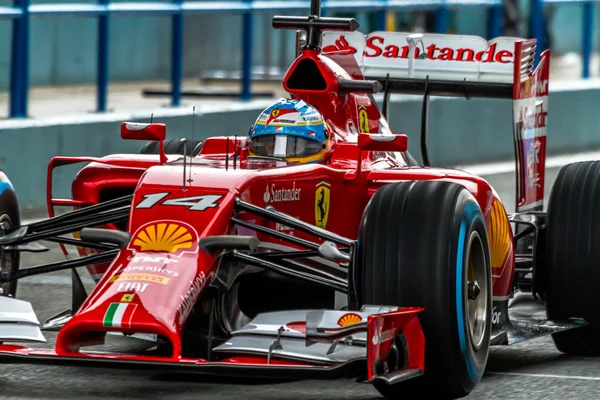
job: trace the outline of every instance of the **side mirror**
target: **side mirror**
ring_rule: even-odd
[[[408,148],[408,139],[407,135],[401,134],[396,135],[372,134],[359,134],[357,143],[359,151],[357,153],[357,166],[355,170],[346,174],[345,179],[350,180],[356,179],[359,175],[362,169],[362,163],[363,159],[362,154],[365,151],[397,152],[405,152]]]
[[[148,123],[126,122],[121,123],[121,138],[125,140],[140,140],[159,141],[159,145],[160,163],[162,164],[166,163],[167,159],[164,149],[164,141],[166,137],[166,125],[161,123]]]
[[[375,151],[398,152],[405,152],[408,148],[408,140],[407,135],[402,134],[394,135],[372,134],[358,134],[358,146],[361,151]]]

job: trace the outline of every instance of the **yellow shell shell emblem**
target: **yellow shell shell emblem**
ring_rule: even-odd
[[[140,230],[133,241],[134,245],[139,247],[140,251],[164,251],[173,253],[181,249],[190,249],[193,243],[191,234],[187,228],[182,225],[175,223],[158,223],[152,224],[141,230]]]
[[[511,242],[510,225],[505,211],[502,205],[498,200],[494,200],[490,213],[490,223],[488,227],[488,236],[490,244],[490,251],[492,268],[502,268],[510,247]]]
[[[338,321],[338,325],[342,327],[345,327],[353,325],[361,322],[363,318],[359,315],[354,313],[350,313],[343,315]]]

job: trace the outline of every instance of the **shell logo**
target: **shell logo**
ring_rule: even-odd
[[[490,223],[488,227],[488,234],[490,245],[490,252],[492,268],[502,268],[506,257],[509,251],[511,243],[510,225],[505,211],[502,205],[498,200],[494,200],[490,213]]]
[[[354,313],[350,313],[342,316],[337,322],[339,326],[344,327],[354,325],[361,322],[363,318],[359,315]]]
[[[171,221],[160,221],[147,224],[139,228],[131,242],[136,249],[142,252],[164,252],[175,253],[185,251],[194,251],[196,246],[196,234],[192,227],[181,222]]]

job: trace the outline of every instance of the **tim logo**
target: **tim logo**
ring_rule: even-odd
[[[334,43],[333,45],[328,45],[323,48],[323,52],[327,53],[328,52],[346,51],[351,54],[355,54],[357,52],[356,48],[352,47],[347,41],[344,35],[341,35]]]

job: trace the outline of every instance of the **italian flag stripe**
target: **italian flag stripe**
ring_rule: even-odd
[[[103,325],[109,327],[129,327],[133,313],[137,305],[129,303],[111,303],[104,317]]]

